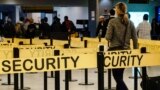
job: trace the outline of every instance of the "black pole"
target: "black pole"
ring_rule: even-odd
[[[142,67],[142,90],[147,90],[147,72],[146,67]]]
[[[83,35],[81,38],[81,41],[83,41]]]
[[[53,43],[53,40],[51,36],[50,40],[50,44],[52,47]]]
[[[6,83],[2,83],[2,85],[13,85],[15,84],[11,83],[11,74],[7,74],[7,82]]]
[[[12,43],[14,43],[14,37],[12,37]]]
[[[146,67],[142,67],[142,90],[147,90],[147,76],[148,78]],[[146,51],[146,47],[142,47],[141,49],[141,53],[148,53]]]
[[[32,37],[30,37],[30,45],[34,44],[32,42]]]
[[[31,88],[29,87],[24,87],[24,74],[22,73],[20,73],[20,89],[18,90],[29,90]]]
[[[79,83],[79,85],[94,85],[94,83],[89,83],[88,80],[88,68],[87,70],[85,67],[84,72],[85,70],[84,75],[85,82],[83,83]],[[84,40],[84,48],[87,48],[88,41],[86,40]]]
[[[104,90],[104,57],[103,52],[97,52],[97,61],[98,75],[98,90]]]
[[[69,90],[69,74],[68,70],[65,70],[65,90]]]
[[[16,72],[14,75],[14,90],[18,90],[19,80],[18,82],[19,78],[18,80],[18,74]]]
[[[55,90],[60,90],[60,71],[55,71]],[[54,56],[59,56],[60,55],[60,51],[58,50],[54,50]]]
[[[134,90],[138,90],[137,86],[138,88],[138,74],[137,76],[138,68],[136,66],[134,69]]]
[[[54,73],[55,72],[51,71],[51,76],[48,76],[48,78],[55,78]],[[50,40],[50,46],[53,46],[53,40],[51,35]]]
[[[44,78],[43,76],[44,80],[44,90],[47,90],[48,89],[47,85],[48,85],[47,72],[44,72]],[[45,46],[47,46],[47,43],[44,43]]]
[[[98,36],[99,42],[101,42],[101,36]]]
[[[69,74],[68,77],[70,82],[74,82],[78,80],[72,79],[72,71],[71,70],[67,70],[67,73],[65,74]],[[70,47],[71,41],[71,35],[69,33],[69,37],[68,44],[64,44],[64,48],[66,48],[66,49]]]
[[[44,90],[48,90],[47,86],[48,84],[47,76],[47,72],[44,72]]]
[[[15,84],[11,83],[11,74],[7,74],[7,82],[6,83],[2,83],[2,85],[13,85]],[[12,42],[14,39],[15,38],[12,38]],[[10,43],[9,41],[8,43]]]
[[[18,77],[18,73],[15,73],[14,76],[14,90],[18,90],[19,81]],[[15,58],[19,58],[19,49],[17,48],[13,48],[13,57]]]

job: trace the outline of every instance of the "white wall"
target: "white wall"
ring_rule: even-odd
[[[76,22],[77,19],[88,19],[88,7],[54,7],[54,10],[58,12],[57,13],[58,16],[61,20],[62,23],[64,20],[64,16],[68,16],[70,20],[72,20],[76,26],[78,28],[82,28],[82,25],[77,25]]]

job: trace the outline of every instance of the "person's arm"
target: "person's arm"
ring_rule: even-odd
[[[107,31],[105,36],[106,40],[110,41],[112,38],[114,29],[112,20],[110,20],[107,27]]]

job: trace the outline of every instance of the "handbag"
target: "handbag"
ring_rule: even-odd
[[[148,77],[148,74],[146,77],[146,90],[160,90],[160,76]],[[144,81],[141,81],[140,84],[141,88],[144,90],[143,85]],[[139,74],[142,79],[142,76],[140,72],[138,71]]]

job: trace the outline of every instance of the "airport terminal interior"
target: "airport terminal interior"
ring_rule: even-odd
[[[160,66],[159,68],[160,62],[160,41],[160,0],[0,0],[0,90],[116,90],[116,83],[110,70],[117,68],[125,68],[123,79],[129,90],[160,90]],[[109,43],[105,38],[106,32],[103,36],[102,28],[99,30],[99,24],[104,25],[100,23],[102,18],[106,24],[105,28],[107,31],[107,26],[112,15],[112,9],[115,13],[117,2],[122,2],[126,4],[127,8],[127,12],[124,12],[133,23],[138,35],[140,35],[138,30],[141,23],[145,20],[150,25],[146,30],[142,32],[142,37],[148,34],[147,38],[142,38],[138,36],[138,41],[139,49],[134,50],[132,45],[131,50],[121,51],[108,53]],[[149,80],[148,77],[155,77],[158,78],[151,83],[142,83],[142,80]],[[103,54],[104,58],[102,59],[99,54]],[[114,13],[113,17],[118,17]],[[143,85],[147,89],[142,89]],[[150,85],[151,85],[153,89],[149,89]],[[101,62],[99,60],[107,60]],[[137,73],[134,68],[134,67],[136,67]],[[145,17],[147,14],[147,20]],[[146,61],[142,59],[147,59]]]

